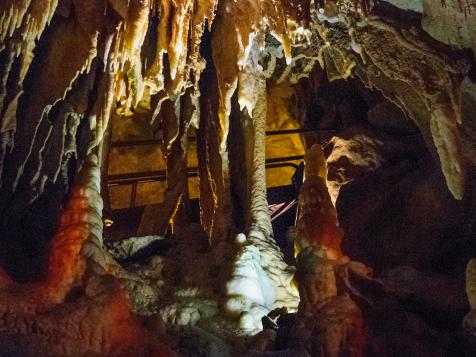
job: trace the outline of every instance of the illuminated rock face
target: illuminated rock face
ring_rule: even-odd
[[[119,267],[102,249],[102,202],[99,192],[99,168],[96,156],[90,156],[77,176],[77,181],[72,189],[69,201],[62,214],[57,234],[53,237],[49,254],[48,272],[44,281],[30,284],[17,284],[11,281],[6,273],[2,272],[0,295],[3,319],[1,337],[2,353],[31,356],[39,354],[46,356],[94,354],[105,355],[142,355],[152,353],[169,356],[172,352],[142,327],[130,311],[127,292],[117,280]],[[70,296],[78,288],[82,290],[77,297],[68,302]],[[53,337],[55,342],[51,343]]]
[[[346,216],[346,190],[365,186],[367,200],[358,198],[351,206],[369,202],[373,188],[361,184],[370,172],[383,182],[407,172],[405,165],[379,177],[401,152],[437,162],[445,192],[439,195],[420,182],[410,194],[408,189],[398,197],[424,198],[422,205],[405,205],[405,214],[421,217],[419,208],[433,204],[431,212],[459,215],[460,210],[474,211],[475,95],[476,8],[474,1],[266,0],[3,0],[0,6],[0,276],[0,350],[11,354],[72,355],[168,355],[182,347],[183,340],[167,338],[161,318],[177,337],[176,326],[191,325],[189,333],[210,342],[209,332],[229,342],[238,351],[271,349],[281,334],[265,331],[254,340],[243,337],[260,331],[262,316],[298,310],[295,326],[289,326],[288,348],[315,355],[364,355],[369,348],[392,350],[388,345],[375,347],[376,325],[369,311],[377,310],[380,297],[373,296],[373,286],[385,291],[373,277],[369,268],[346,257],[346,237],[359,237],[353,230],[383,213],[371,208],[389,206],[370,203]],[[162,158],[151,164],[152,155],[125,154],[123,159],[138,162],[149,170],[162,168],[167,172],[160,206],[147,207],[139,233],[145,236],[165,236],[172,226],[173,243],[145,264],[135,263],[131,248],[120,250],[121,267],[103,244],[103,198],[108,198],[108,156],[121,150],[109,150],[113,119],[136,121],[140,115],[152,139],[160,139]],[[294,230],[296,261],[286,261],[275,241],[267,199],[266,154],[288,150],[307,150],[304,182],[299,193],[299,218]],[[324,136],[332,108],[322,116],[312,110],[320,85],[352,78],[382,95],[380,107],[364,96],[369,121],[360,127],[348,128],[346,120],[357,102],[347,99],[347,105],[334,108],[345,130]],[[423,136],[426,148],[371,134],[368,125],[385,129],[377,119],[388,107],[393,109],[393,122],[409,117]],[[299,138],[288,136],[285,150],[266,148],[266,130],[298,128],[297,122],[316,130]],[[195,177],[200,209],[200,226],[184,225],[191,163],[196,167]],[[385,258],[361,254],[381,269],[415,262],[401,258],[397,252],[389,265]],[[446,219],[469,235],[474,232],[474,215]],[[469,302],[474,311],[474,264],[471,260],[466,271]],[[450,244],[446,239],[421,239],[443,255]],[[475,322],[471,311],[463,322],[468,340],[474,340]],[[461,261],[449,255],[445,262],[456,261],[452,273],[462,279]],[[347,232],[338,224],[339,199],[343,199],[342,210]],[[475,246],[458,240],[466,249],[459,255],[469,258]],[[425,246],[411,243],[421,249],[405,256],[424,256]],[[431,269],[436,263],[429,257],[422,266]],[[122,173],[120,165],[113,161],[113,173]],[[357,244],[357,254],[371,248]],[[268,185],[279,180],[269,175]],[[430,236],[434,229],[421,230]],[[419,179],[415,169],[410,178]]]

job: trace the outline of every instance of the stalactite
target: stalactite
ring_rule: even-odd
[[[16,84],[10,94],[10,103],[4,103],[3,95],[0,96],[1,100],[0,108],[7,108],[4,121],[8,120],[15,125],[15,113],[17,108],[18,98],[22,94],[23,82],[33,60],[33,51],[36,45],[34,41],[38,40],[55,13],[58,1],[54,0],[41,1],[35,0],[16,1],[6,1],[0,9],[0,52],[7,51],[11,63],[13,63],[13,59],[18,57],[20,67],[14,80]],[[0,93],[6,94],[6,81],[11,74],[11,64],[2,75],[5,80]]]
[[[167,187],[164,193],[164,204],[166,208],[163,212],[164,216],[169,218],[169,222],[173,223],[183,196],[188,190],[187,154],[188,134],[192,112],[193,111],[189,96],[184,96],[184,102],[180,106],[180,125],[179,134],[172,144],[170,150],[167,155]]]
[[[189,129],[197,119],[200,111],[197,94],[194,88],[189,87],[184,94],[173,101],[167,99],[161,104],[160,119],[159,119],[163,126],[164,136],[164,142],[162,146],[167,167],[167,186],[164,193],[164,198],[161,204],[150,207],[143,215],[140,226],[138,230],[138,235],[164,235],[170,223],[173,223],[183,195],[187,193],[188,187],[187,154]]]
[[[139,52],[144,40],[148,26],[149,21],[149,0],[134,0],[127,3],[127,15],[124,20],[125,20],[124,38],[126,51],[130,60],[133,60],[137,52]]]
[[[34,79],[34,86],[38,94],[29,104],[28,108],[17,125],[18,129],[15,140],[23,145],[17,145],[12,154],[20,164],[16,177],[13,182],[13,187],[15,188],[25,168],[26,163],[30,155],[37,132],[46,111],[59,100],[61,100],[69,90],[80,73],[88,70],[96,54],[97,39],[98,33],[102,26],[103,16],[103,8],[99,5],[90,9],[91,4],[84,4],[77,8],[78,23],[64,21],[56,27],[55,38],[42,62],[43,69],[38,77]],[[95,14],[92,18],[91,14]]]
[[[13,65],[16,57],[14,52],[10,49],[4,51],[6,52],[2,54],[5,56],[5,63],[2,64],[1,71],[0,94],[0,113],[4,113],[4,101],[7,94],[7,84],[10,74]]]
[[[292,19],[293,11],[299,12],[292,7],[301,8],[306,8],[300,3],[287,6],[278,1],[264,2],[250,0],[241,2],[225,1],[219,4],[212,34],[212,43],[213,61],[215,65],[220,99],[218,113],[222,130],[221,154],[226,162],[226,140],[229,128],[229,117],[231,109],[231,99],[236,90],[238,90],[238,99],[241,109],[246,108],[250,114],[253,109],[253,89],[248,87],[249,83],[238,78],[240,74],[248,64],[250,54],[253,46],[264,47],[265,33],[267,29],[282,43],[287,64],[291,62],[291,38],[295,34],[286,32],[288,22],[293,22],[295,26],[292,30],[297,32],[298,19]],[[228,46],[223,46],[224,42]]]
[[[6,40],[7,36],[10,37],[12,36],[15,29],[19,27],[23,20],[24,15],[26,14],[31,1],[32,0],[25,0],[21,1],[3,2],[0,8],[0,27],[2,31],[0,33],[0,39],[2,40],[2,44]]]
[[[38,198],[44,191],[45,187],[48,183],[53,184],[56,182],[63,163],[68,161],[67,156],[67,150],[73,146],[75,141],[74,135],[79,124],[79,121],[70,103],[60,106],[58,114],[56,118],[52,118],[54,125],[50,128],[51,132],[46,141],[39,160],[39,166],[32,169],[34,173],[29,183],[31,187],[35,187],[33,196],[29,199],[32,201]],[[72,134],[67,132],[72,130]]]
[[[6,154],[11,149],[13,141],[13,135],[12,131],[7,131],[3,132],[0,132],[0,170],[3,171],[3,166]],[[0,176],[0,187],[2,186],[1,175]]]
[[[104,73],[101,73],[97,90],[97,98],[90,114],[90,121],[95,130],[94,139],[91,144],[92,148],[98,146],[102,141],[104,137],[106,129],[107,129],[114,105],[116,78],[115,77],[117,66],[117,62],[113,56],[113,52],[109,52],[105,51],[103,59],[105,69]],[[110,38],[109,41],[117,42],[118,38],[113,34],[109,34]]]
[[[201,71],[199,67],[195,67],[200,61],[199,48],[204,30],[207,20],[209,29],[214,19],[214,13],[217,2],[216,0],[208,0],[204,1],[190,0],[179,2],[167,0],[160,2],[159,21],[157,29],[157,41],[155,58],[147,72],[146,81],[154,94],[164,88],[164,55],[168,53],[169,73],[172,82],[166,90],[169,96],[179,95],[188,82],[199,76]]]
[[[223,140],[226,140],[218,115],[219,98],[215,70],[211,61],[205,69],[200,84],[201,88],[200,105],[200,121],[197,133],[197,154],[198,158],[200,183],[200,209],[201,223],[212,245],[227,239],[232,228],[231,215],[231,205],[229,193],[228,160],[227,152],[223,152]]]

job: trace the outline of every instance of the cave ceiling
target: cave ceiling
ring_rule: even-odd
[[[167,121],[167,150],[180,135],[180,121],[186,121],[185,128],[198,126],[200,92],[208,89],[200,88],[200,78],[204,83],[207,58],[213,79],[216,83],[215,93],[218,97],[217,112],[222,143],[227,138],[232,97],[236,90],[240,109],[251,113],[256,104],[257,76],[267,80],[268,92],[284,81],[295,83],[319,63],[331,80],[357,76],[368,86],[376,88],[400,107],[417,123],[438,157],[450,191],[457,199],[463,196],[468,173],[461,135],[462,128],[461,91],[472,91],[465,87],[472,63],[470,52],[476,46],[474,36],[475,15],[472,2],[447,1],[436,7],[426,1],[329,1],[321,3],[310,1],[129,1],[65,1],[29,1],[3,2],[1,19],[2,59],[2,133],[15,131],[21,145],[8,144],[20,166],[9,184],[15,189],[24,173],[36,141],[51,133],[51,128],[41,123],[51,109],[67,105],[75,115],[88,117],[95,127],[92,145],[97,145],[102,140],[112,111],[129,114],[142,105],[152,112],[152,120]],[[187,120],[180,116],[179,103],[184,96],[189,98],[192,108]],[[171,101],[177,118],[165,120],[161,109],[164,101]],[[28,96],[28,90],[37,94],[21,114],[17,105]],[[87,97],[94,92],[94,103]],[[28,122],[28,129],[21,130],[23,124]]]

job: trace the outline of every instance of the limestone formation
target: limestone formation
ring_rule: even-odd
[[[307,151],[305,159],[305,176],[299,199],[300,210],[295,241],[297,260],[295,279],[299,290],[300,300],[298,315],[293,334],[293,344],[296,349],[302,349],[312,355],[327,356],[349,355],[354,356],[362,356],[366,355],[367,335],[365,323],[360,309],[345,289],[350,287],[345,280],[347,273],[343,274],[338,272],[353,268],[356,264],[343,255],[341,249],[342,232],[338,226],[336,212],[326,186],[327,171],[324,153],[317,143]],[[367,275],[371,271],[364,266],[358,267]]]
[[[301,355],[391,355],[394,346],[412,342],[407,354],[462,355],[476,346],[474,235],[475,220],[476,2],[469,0],[4,0],[0,4],[0,355],[240,355],[294,353]],[[445,309],[450,296],[461,297],[465,264],[469,313],[461,301]],[[454,291],[438,302],[431,299],[434,287]],[[384,325],[381,307],[388,303],[395,312]],[[421,287],[410,284],[408,275],[421,282]]]
[[[159,355],[168,355],[172,352],[149,332],[145,331],[130,310],[127,293],[124,287],[114,275],[118,269],[112,259],[102,254],[102,201],[99,194],[99,169],[96,156],[92,155],[88,159],[79,173],[68,203],[62,214],[59,228],[51,243],[47,275],[42,282],[19,284],[12,281],[5,272],[2,272],[1,302],[3,319],[2,328],[2,353],[31,356],[39,354],[46,356],[91,354],[108,355],[122,355],[126,354],[145,355],[152,353]],[[56,340],[51,344],[51,338]]]

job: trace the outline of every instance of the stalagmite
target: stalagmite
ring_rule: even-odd
[[[306,151],[305,162],[304,183],[300,190],[299,203],[300,208],[295,242],[297,257],[295,280],[298,286],[300,298],[298,317],[293,333],[293,344],[297,349],[306,351],[312,355],[329,356],[349,355],[354,356],[364,356],[367,340],[367,333],[365,323],[360,309],[346,291],[343,276],[338,273],[340,269],[351,269],[352,262],[342,254],[341,248],[342,232],[339,228],[335,210],[326,186],[326,180],[327,172],[324,153],[318,143]]]
[[[72,190],[69,201],[63,212],[57,234],[52,239],[46,276],[42,282],[26,284],[18,284],[11,282],[5,272],[2,272],[0,297],[2,309],[3,322],[0,333],[3,352],[21,353],[26,356],[40,354],[45,356],[79,354],[122,355],[127,354],[140,355],[150,353],[161,355],[169,355],[169,350],[151,337],[145,332],[129,310],[127,293],[115,278],[110,275],[95,275],[95,257],[87,253],[87,245],[92,244],[98,246],[102,245],[102,202],[99,192],[100,175],[97,159],[93,154],[87,159],[78,175],[76,184]],[[72,291],[79,287],[84,289],[81,295],[69,302],[65,301]],[[47,343],[53,338],[57,341],[54,346]]]

